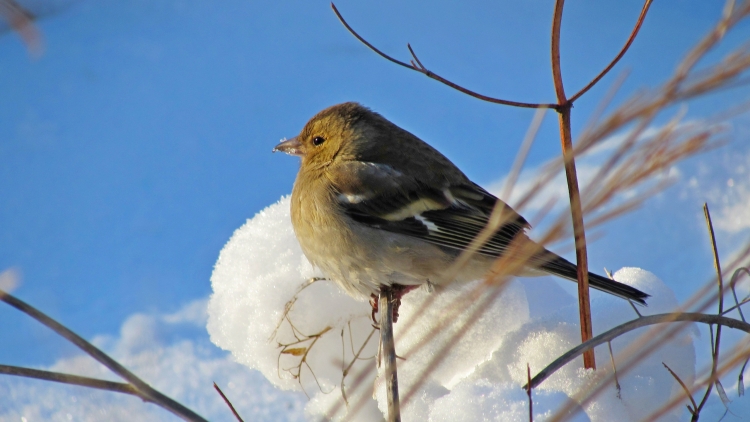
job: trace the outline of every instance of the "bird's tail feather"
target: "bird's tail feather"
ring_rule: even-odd
[[[589,286],[598,290],[620,297],[624,299],[631,300],[642,305],[647,305],[645,299],[649,297],[650,295],[630,286],[593,273],[589,271]],[[565,259],[551,252],[545,250],[543,254],[539,257],[542,262],[539,266],[540,269],[550,273],[572,281],[577,282],[577,267],[573,264]]]

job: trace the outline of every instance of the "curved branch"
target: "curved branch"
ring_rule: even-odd
[[[584,352],[638,328],[661,323],[680,322],[694,322],[708,324],[722,325],[727,327],[741,330],[750,334],[750,324],[736,319],[721,316],[698,313],[667,313],[642,317],[620,325],[609,330],[570,350],[558,358],[537,374],[531,381],[532,388],[537,387],[545,380],[555,372]]]
[[[407,45],[416,63],[412,62],[411,64],[396,59],[386,54],[367,41],[361,36],[347,23],[332,2],[331,7],[341,22],[352,35],[381,57],[396,64],[423,74],[428,77],[438,81],[454,89],[478,99],[492,103],[512,106],[524,108],[544,108],[557,109],[559,105],[548,103],[526,103],[500,99],[483,95],[463,87],[440,76],[424,67],[414,53],[410,45]]]
[[[99,362],[124,379],[140,392],[144,399],[158,405],[185,420],[194,421],[206,421],[205,419],[180,403],[156,390],[102,351],[63,325],[32,306],[0,289],[0,301],[4,302],[35,319],[72,343]]]
[[[640,14],[635,26],[632,31],[627,41],[617,56],[611,61],[609,65],[596,76],[592,81],[579,91],[572,97],[568,100],[571,102],[575,101],[593,87],[597,83],[615,66],[628,50],[636,37],[645,19],[645,17],[652,3],[652,0],[646,0]]]
[[[131,384],[110,381],[56,372],[6,365],[0,365],[0,374],[10,375],[43,380],[98,389],[127,394],[139,397],[145,401],[152,401],[143,395],[135,388]]]
[[[568,103],[565,94],[561,72],[560,55],[560,36],[562,20],[562,16],[564,7],[564,0],[556,0],[553,15],[553,20],[551,34],[551,60],[554,85],[558,102],[558,106]]]

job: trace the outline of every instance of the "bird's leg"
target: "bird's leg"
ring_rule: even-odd
[[[372,293],[370,299],[370,304],[372,308],[372,312],[371,317],[374,324],[374,327],[378,328],[379,324],[375,316],[379,309],[378,304],[379,300],[378,296],[374,293]]]
[[[398,312],[401,302],[401,298],[407,293],[418,288],[420,286],[412,285],[404,285],[394,284],[389,287],[393,293],[393,299],[394,303],[393,310],[393,322],[396,323],[398,319]],[[379,310],[378,302],[379,296],[373,293],[370,298],[370,304],[372,308],[372,312],[371,317],[375,327],[378,328],[378,321],[375,316],[375,315]]]

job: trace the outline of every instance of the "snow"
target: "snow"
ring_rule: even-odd
[[[359,360],[354,363],[344,379],[347,403],[341,393],[343,367],[347,366],[372,329],[369,304],[348,297],[332,281],[317,281],[302,289],[308,279],[324,276],[307,263],[292,232],[288,196],[262,211],[236,231],[222,251],[212,277],[213,294],[208,305],[208,329],[214,344],[231,352],[238,362],[257,370],[279,389],[305,392],[310,399],[304,410],[311,420],[330,419],[381,420],[386,408],[384,388],[376,371],[377,333],[364,347]],[[514,279],[498,292],[477,282],[429,293],[425,287],[409,293],[403,301],[395,331],[398,371],[403,420],[435,421],[528,420],[528,399],[522,387],[527,381],[527,364],[533,375],[580,341],[576,300],[549,278]],[[589,384],[612,370],[607,346],[596,348],[597,372],[584,370],[580,358],[570,362],[533,391],[535,420],[544,421],[572,399],[577,405],[573,420],[642,420],[676,395],[685,394],[661,363],[665,363],[690,385],[696,374],[694,339],[697,330],[688,328],[670,339],[630,370],[619,374],[620,393],[612,385],[587,403],[579,397]],[[639,268],[623,268],[615,274],[615,279],[650,293],[649,307],[640,309],[644,315],[673,311],[679,306],[673,291],[653,274]],[[628,303],[597,292],[591,298],[596,334],[637,317]],[[625,362],[625,351],[648,327],[617,338],[612,343],[615,361]],[[684,419],[686,410],[681,405],[660,419],[667,421]],[[282,353],[279,344],[293,344],[296,354]],[[474,310],[486,303],[486,309],[473,320]],[[301,377],[293,377],[298,366]],[[285,305],[290,311],[284,320]],[[301,354],[308,352],[303,363]]]
[[[302,409],[305,397],[300,394],[281,394],[257,372],[248,371],[225,354],[216,352],[206,338],[196,335],[206,324],[206,300],[199,300],[187,304],[175,313],[150,315],[134,314],[123,323],[119,336],[96,337],[93,342],[130,370],[157,389],[212,421],[235,421],[234,417],[221,398],[213,389],[212,383],[216,382],[241,414],[249,420],[266,421],[304,421]],[[123,421],[179,420],[175,415],[133,396],[56,383],[2,375],[0,379],[0,421]],[[117,381],[122,381],[89,356],[79,353],[61,359],[49,367],[43,369]]]

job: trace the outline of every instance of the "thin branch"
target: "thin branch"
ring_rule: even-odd
[[[612,349],[611,342],[607,342],[608,346],[609,353],[613,371],[615,386],[617,391],[617,395],[618,399],[621,399],[621,387],[617,374],[617,370],[613,353]]]
[[[697,420],[698,414],[695,409],[697,409],[697,405],[689,389],[685,383],[681,379],[666,363],[662,362],[663,365],[681,386],[692,404],[692,409],[688,404],[687,408],[693,416],[693,420]]]
[[[558,106],[566,105],[569,106],[565,94],[561,71],[560,50],[560,36],[564,4],[565,0],[556,0],[554,8],[551,35],[551,60],[554,85],[558,102]]]
[[[532,379],[531,384],[532,388],[536,388],[545,380],[555,372],[571,361],[579,356],[585,351],[590,350],[599,345],[612,340],[624,334],[639,328],[656,324],[675,322],[694,322],[706,324],[715,324],[741,330],[750,333],[750,324],[745,322],[722,316],[698,313],[666,313],[642,317],[625,323],[611,329],[570,350],[558,358],[541,371]]]
[[[724,311],[726,313],[733,309],[737,309],[742,320],[746,321],[743,313],[741,307],[741,305],[747,302],[750,298],[746,298],[740,303],[737,296],[736,289],[736,284],[743,271],[750,277],[750,271],[747,267],[743,267],[736,269],[730,280],[730,285],[735,303],[735,306],[731,308]]]
[[[151,400],[143,395],[135,388],[131,384],[109,381],[63,373],[6,365],[0,365],[0,374],[10,375],[36,379],[92,388],[121,393],[136,396],[146,401],[151,402]]]
[[[533,406],[532,393],[532,389],[533,388],[529,387],[526,389],[529,403],[529,422],[533,422]],[[531,377],[530,366],[528,362],[527,365],[527,386],[529,386],[531,381]]]
[[[381,286],[379,302],[380,314],[380,330],[381,346],[383,350],[383,359],[385,362],[385,380],[388,411],[387,422],[401,422],[396,358],[395,343],[393,335],[393,312],[394,306],[393,290],[389,287],[385,286]]]
[[[213,385],[215,389],[220,395],[224,401],[231,410],[236,419],[240,422],[244,422],[243,420],[236,410],[232,404],[223,392],[214,381]]]
[[[717,273],[718,295],[718,315],[723,315],[723,299],[724,293],[723,282],[719,257],[711,218],[707,203],[704,203],[703,209],[707,227],[710,238],[714,262],[714,266]],[[715,342],[713,339],[713,328],[709,327],[712,339],[711,346],[712,365],[711,369],[710,380],[715,381],[708,383],[705,393],[698,406],[695,410],[695,414],[699,415],[709,396],[716,381],[718,381],[716,372],[718,367],[721,333],[721,325],[717,325],[716,329]]]
[[[69,329],[27,303],[0,289],[0,299],[4,302],[35,319],[75,345],[109,369],[130,383],[147,400],[171,412],[184,420],[195,421],[206,421],[205,419],[183,405],[153,388],[105,353]]]
[[[564,5],[564,0],[556,0],[554,8],[551,36],[551,63],[554,85],[558,102],[558,119],[563,159],[570,202],[570,206],[576,252],[578,290],[579,316],[582,342],[586,342],[593,337],[593,333],[588,275],[588,264],[586,242],[580,191],[575,163],[575,153],[572,145],[571,122],[571,112],[572,104],[566,97],[561,71],[560,52],[560,35]],[[593,351],[586,351],[583,357],[585,369],[596,369],[595,356]]]
[[[416,63],[410,64],[396,59],[380,50],[367,41],[354,30],[346,21],[337,9],[335,5],[331,2],[331,7],[341,22],[352,35],[378,55],[391,62],[423,74],[428,77],[438,81],[452,88],[471,96],[487,102],[523,108],[550,108],[555,109],[559,107],[555,104],[535,103],[530,103],[513,101],[496,98],[483,95],[463,87],[440,76],[424,67],[417,57],[410,45],[407,45]]]
[[[370,333],[363,343],[358,351],[353,355],[352,360],[347,367],[342,370],[341,391],[344,401],[348,404],[347,397],[345,391],[345,384],[344,382],[346,377],[353,366],[357,361],[359,357],[370,340],[373,336],[376,330],[372,329]],[[350,336],[351,334],[351,327],[350,329]]]
[[[303,392],[308,398],[301,379],[303,365],[307,366],[311,373],[320,391],[325,393],[314,372],[307,362],[307,358],[310,352],[320,338],[333,328],[327,325],[324,329],[317,333],[309,335],[300,333],[304,338],[290,343],[278,343],[278,348],[281,349],[277,358],[277,372],[281,378],[281,355],[300,356],[299,364],[286,368],[282,369],[291,374],[293,378],[297,380]],[[303,344],[309,342],[309,346]],[[301,347],[291,347],[293,346],[303,346]]]
[[[646,0],[634,28],[625,44],[619,53],[602,72],[598,75],[587,85],[570,98],[569,101],[573,102],[579,98],[589,90],[597,83],[615,66],[628,50],[636,37],[643,23],[652,3],[652,0]]]

